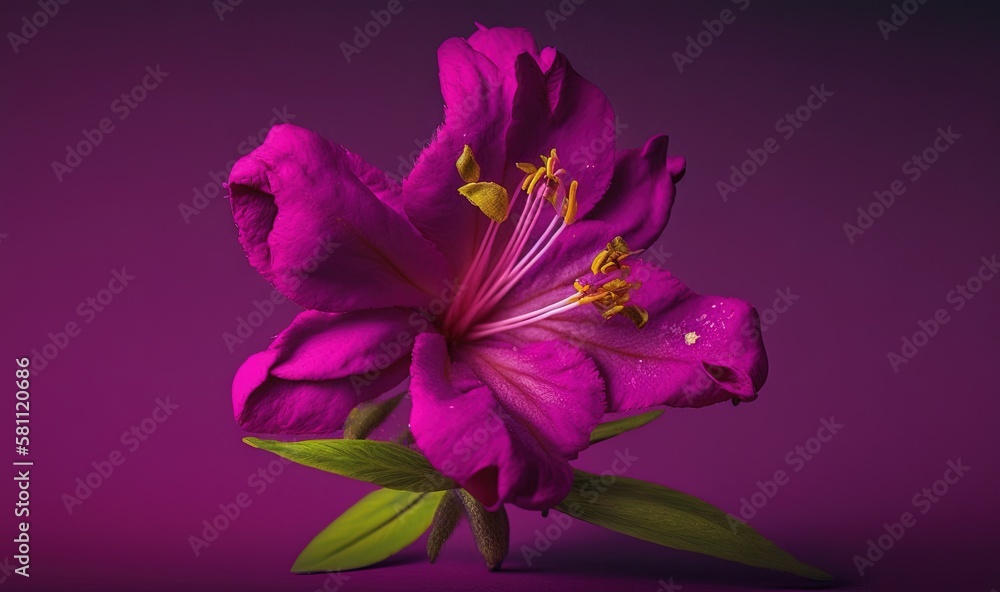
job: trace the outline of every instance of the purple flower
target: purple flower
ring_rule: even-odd
[[[509,502],[531,510],[552,507],[568,493],[573,478],[569,461],[588,445],[590,433],[604,414],[661,405],[698,407],[729,400],[752,401],[766,378],[767,364],[755,310],[742,300],[696,295],[666,271],[642,259],[641,252],[661,236],[685,162],[667,154],[667,137],[655,136],[641,149],[614,149],[614,115],[606,96],[572,69],[564,56],[549,47],[540,51],[525,29],[481,28],[468,39],[451,38],[438,49],[446,119],[402,186],[346,149],[292,124],[273,127],[263,145],[234,165],[230,178],[232,209],[250,263],[286,297],[306,308],[268,349],[249,358],[235,376],[233,395],[236,418],[247,431],[288,434],[327,433],[338,430],[352,407],[407,384],[412,397],[411,428],[417,446],[440,471],[458,482],[491,510]]]

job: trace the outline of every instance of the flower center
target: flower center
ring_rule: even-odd
[[[498,321],[482,322],[511,289],[536,265],[576,217],[578,182],[573,180],[567,184],[555,149],[541,159],[541,168],[529,163],[517,163],[517,168],[526,174],[513,197],[508,199],[507,189],[497,183],[480,181],[480,169],[469,146],[465,147],[456,164],[459,174],[467,183],[458,190],[491,220],[457,294],[443,321],[442,331],[453,340],[475,340],[508,330],[529,325],[588,303],[595,305],[606,320],[620,314],[642,328],[648,320],[648,313],[641,307],[629,304],[630,292],[640,287],[640,282],[629,282],[630,267],[622,262],[639,251],[630,251],[622,237],[615,237],[594,259],[590,271],[601,280],[588,283],[576,280],[566,297],[532,311]],[[523,193],[524,197],[519,217],[513,230],[505,239],[498,239],[500,227],[515,209]],[[547,213],[552,217],[543,231],[532,242],[532,232],[539,222],[544,224]]]

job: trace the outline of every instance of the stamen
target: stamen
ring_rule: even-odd
[[[647,323],[649,318],[649,314],[644,308],[634,305],[624,306],[624,308],[621,312],[621,314],[633,322],[638,329],[643,328]]]
[[[578,180],[573,180],[570,185],[567,202],[564,208],[564,212],[563,217],[566,224],[569,225],[575,221],[576,214],[578,206],[577,201]]]
[[[456,163],[456,167],[463,180],[467,183],[474,183],[478,181],[481,173],[480,168],[474,157],[471,147],[465,144],[461,155]]]
[[[482,212],[495,222],[502,222],[506,220],[509,207],[509,200],[506,188],[498,184],[490,182],[476,182],[466,184],[458,189],[459,193],[466,197],[470,202],[479,207]]]
[[[615,269],[628,269],[628,266],[621,263],[628,256],[637,254],[643,251],[631,251],[625,241],[621,236],[617,236],[596,256],[591,265],[591,271],[595,274],[602,273],[606,274]]]
[[[630,250],[622,237],[615,237],[593,260],[590,271],[605,278],[596,283],[574,280],[572,293],[546,306],[502,320],[476,324],[476,320],[487,315],[549,251],[566,227],[576,222],[579,183],[575,180],[563,181],[567,171],[560,167],[556,149],[541,157],[543,167],[527,163],[516,163],[516,167],[525,175],[512,199],[508,200],[505,188],[499,184],[479,180],[481,172],[470,147],[466,145],[455,166],[466,184],[458,190],[490,217],[491,222],[466,274],[466,278],[446,316],[443,328],[446,334],[471,340],[528,325],[570,310],[582,304],[593,304],[605,320],[621,314],[640,328],[648,322],[648,311],[629,302],[631,291],[639,289],[641,283],[628,281],[630,269],[623,260],[640,252]],[[494,245],[499,234],[499,224],[508,218],[521,192],[526,194],[521,213],[500,254],[494,258]],[[528,248],[528,243],[547,203],[552,206],[556,214]]]

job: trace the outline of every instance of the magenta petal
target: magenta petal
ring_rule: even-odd
[[[538,62],[539,54],[537,43],[528,29],[499,27],[489,28],[477,24],[478,30],[468,38],[468,43],[472,48],[488,57],[502,72],[513,71],[516,59],[521,53],[526,53]]]
[[[403,184],[405,209],[408,217],[421,233],[436,244],[448,247],[442,249],[451,265],[453,275],[466,269],[475,251],[475,246],[487,227],[490,220],[457,191],[464,183],[454,166],[465,145],[470,146],[481,169],[481,179],[497,182],[503,180],[505,161],[503,135],[509,120],[509,108],[504,108],[500,76],[495,65],[485,56],[475,51],[463,39],[453,38],[445,42],[438,50],[441,89],[445,104],[445,119],[429,146],[419,156],[412,171]]]
[[[346,416],[354,406],[383,394],[401,383],[409,373],[409,355],[417,330],[408,320],[410,313],[403,309],[380,309],[341,314],[332,314],[310,311],[299,314],[289,327],[277,337],[268,349],[250,357],[237,372],[233,386],[234,415],[241,426],[248,431],[275,434],[329,433],[340,429]]]
[[[573,346],[555,341],[537,342],[517,346],[495,339],[470,343],[458,348],[453,357],[457,361],[467,364],[491,390],[494,396],[511,417],[523,425],[530,426],[532,431],[550,452],[568,459],[575,459],[578,452],[589,446],[589,435],[604,413],[604,386],[593,361]]]
[[[556,54],[551,66],[544,73],[534,58],[526,54],[518,56],[516,68],[518,85],[513,101],[511,125],[507,134],[508,155],[511,160],[536,163],[539,155],[547,155],[552,147],[557,150],[562,166],[567,172],[566,181],[579,181],[578,201],[578,218],[582,217],[594,207],[611,183],[614,162],[616,130],[614,113],[607,98],[601,90],[575,72],[562,54]]]
[[[756,311],[741,299],[697,295],[668,272],[641,261],[633,261],[631,280],[642,282],[641,288],[633,292],[630,303],[646,308],[650,314],[648,324],[640,330],[625,318],[617,317],[605,321],[594,307],[586,306],[516,331],[512,337],[522,340],[561,339],[576,346],[592,357],[605,381],[608,411],[623,411],[663,404],[678,407],[700,407],[736,398],[742,401],[753,401],[766,378],[768,366]]]
[[[431,243],[419,235],[403,216],[378,199],[355,171],[361,172],[366,181],[375,185],[378,179],[360,167],[359,160],[340,146],[331,144],[313,132],[288,124],[272,127],[263,145],[236,163],[229,177],[232,206],[241,241],[252,265],[282,293],[305,308],[334,312],[391,306],[420,306],[440,290],[445,274],[444,259]]]
[[[344,149],[344,153],[347,158],[348,167],[352,174],[360,180],[377,198],[405,218],[401,184],[394,179],[389,177],[384,171],[372,165],[356,154]]]
[[[615,235],[624,237],[633,250],[649,248],[660,236],[668,221],[675,194],[675,184],[683,175],[685,165],[684,158],[667,156],[668,138],[662,135],[651,138],[642,149],[629,149],[618,153],[610,187],[599,203],[586,217],[607,223]]]
[[[529,509],[551,508],[564,498],[572,484],[572,470],[567,460],[588,444],[586,438],[601,415],[601,383],[591,362],[570,347],[560,344],[534,344],[516,352],[500,343],[477,346],[476,351],[467,350],[458,355],[472,363],[450,360],[446,341],[441,335],[427,333],[419,335],[414,347],[411,386],[412,399],[411,426],[418,447],[442,473],[456,480],[491,511],[508,502]]]

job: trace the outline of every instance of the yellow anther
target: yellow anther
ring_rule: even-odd
[[[628,287],[629,285],[626,281],[620,278],[617,278],[607,282],[601,286],[602,289],[610,292],[619,291],[623,289]]]
[[[623,311],[625,307],[621,305],[616,305],[602,312],[602,316],[606,319],[610,319],[616,314]]]
[[[474,157],[471,147],[469,145],[465,145],[462,153],[456,163],[457,170],[462,178],[466,183],[475,183],[479,180],[481,172],[480,168]]]
[[[628,266],[621,263],[625,258],[631,255],[636,254],[641,251],[631,251],[623,238],[619,236],[614,238],[611,242],[607,243],[606,248],[599,253],[592,262],[591,269],[594,274],[602,273],[607,274],[617,269],[624,272],[628,270]]]
[[[600,300],[607,299],[608,295],[602,292],[597,292],[599,293],[590,294],[581,297],[578,302],[582,304],[595,303]]]
[[[551,148],[550,157],[546,159],[544,159],[546,164],[547,176],[551,177],[555,177],[556,168],[558,161],[557,153],[555,148]]]
[[[607,261],[610,255],[609,251],[605,249],[598,253],[592,263],[591,268],[591,272],[595,275],[599,273]]]
[[[641,329],[647,324],[649,316],[647,311],[643,308],[635,305],[624,306],[621,312],[621,314],[633,322],[637,328]]]
[[[538,167],[530,163],[518,162],[515,167],[529,175],[533,175],[537,170]]]
[[[619,268],[619,264],[615,261],[608,260],[605,264],[600,267],[600,272],[604,274],[608,274],[615,269]]]
[[[534,176],[533,174],[527,174],[524,178],[521,184],[521,190],[526,192]]]
[[[507,219],[509,202],[507,191],[503,186],[490,182],[476,182],[462,186],[458,191],[492,220],[499,223]]]
[[[648,321],[648,312],[640,306],[628,304],[631,299],[631,292],[640,288],[642,283],[636,282],[629,282],[624,276],[610,280],[592,289],[592,285],[584,284],[579,280],[574,280],[574,287],[578,292],[574,297],[577,304],[593,304],[601,313],[603,318],[610,319],[620,313],[634,323],[637,328],[642,328]]]
[[[567,199],[564,206],[564,221],[566,225],[572,224],[575,220],[578,207],[577,196],[578,182],[574,179],[570,184],[570,185]]]
[[[536,172],[531,178],[530,182],[526,191],[530,195],[539,181],[544,175],[546,169],[540,167]]]
[[[617,236],[608,244],[608,248],[613,250],[623,255],[627,255],[632,253],[629,249],[627,244],[622,236]]]

